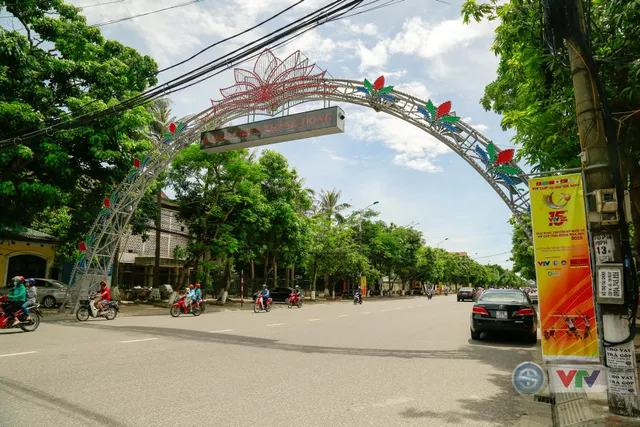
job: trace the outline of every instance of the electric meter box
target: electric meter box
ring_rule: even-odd
[[[600,264],[596,265],[596,279],[597,301],[600,304],[609,304],[620,305],[624,304],[624,272],[622,264],[612,263],[610,264]]]

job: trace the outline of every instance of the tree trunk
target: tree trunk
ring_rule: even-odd
[[[224,273],[225,285],[223,289],[219,298],[220,300],[220,304],[223,305],[225,304],[228,297],[228,293],[231,283],[231,258],[227,258],[225,262],[225,268]]]
[[[329,283],[329,276],[326,272],[324,276],[325,291],[324,289],[325,297],[325,298],[329,298],[330,294]]]
[[[277,256],[276,252],[274,252],[273,261],[273,268],[274,276],[273,274],[274,279],[274,283],[273,287],[275,288],[278,287],[277,281],[278,279],[277,269],[276,254]]]
[[[291,269],[291,273],[292,287],[294,287],[294,289],[296,284],[295,269],[295,264],[294,264]]]
[[[314,261],[313,275],[312,288],[312,292],[311,296],[312,300],[315,300],[316,291],[316,287],[317,275],[318,268],[317,257]]]
[[[250,269],[251,293],[252,295],[255,291],[255,269],[254,260],[252,259],[250,260],[250,264],[251,268]]]
[[[161,241],[161,216],[162,189],[160,188],[158,192],[156,201],[158,206],[158,213],[156,217],[155,224],[156,231],[155,236],[155,258],[153,280],[153,287],[158,288],[161,286],[160,280],[160,257],[161,253],[160,249]]]
[[[111,287],[120,285],[119,284],[119,273],[120,265],[119,267],[120,249],[120,245],[118,242],[114,256],[113,266],[112,273]]]

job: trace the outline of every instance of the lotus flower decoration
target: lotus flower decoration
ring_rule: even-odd
[[[101,221],[104,221],[107,217],[112,212],[115,205],[119,198],[118,194],[114,192],[110,197],[104,198],[103,203],[103,207],[100,212]]]
[[[451,110],[451,102],[449,101],[445,102],[436,108],[432,101],[428,100],[427,104],[423,107],[417,107],[418,112],[420,112],[432,126],[438,128],[452,132],[457,132],[460,130],[453,125],[460,120],[460,117],[450,114]]]
[[[308,59],[302,59],[301,51],[296,51],[284,60],[280,60],[269,50],[265,50],[257,59],[252,70],[238,68],[234,69],[235,84],[229,87],[220,89],[223,99],[219,101],[212,100],[213,110],[204,121],[209,121],[220,115],[238,111],[252,110],[258,112],[273,114],[286,102],[292,100],[299,100],[332,94],[338,88],[327,83],[325,79],[326,71],[314,72],[316,65],[308,63]]]
[[[129,181],[132,181],[136,179],[144,168],[150,159],[150,155],[147,155],[141,163],[141,160],[137,158],[134,159],[133,166],[130,170],[129,173],[128,177]]]
[[[94,234],[89,234],[85,240],[79,243],[79,249],[80,253],[76,260],[80,265],[81,267],[84,266],[86,259],[86,253],[93,243],[95,237]]]
[[[475,148],[475,151],[485,165],[488,172],[493,172],[498,177],[513,187],[523,182],[517,175],[521,173],[520,169],[507,165],[514,159],[514,150],[512,149],[503,150],[497,153],[497,148],[493,142],[489,142],[485,152],[478,144]]]

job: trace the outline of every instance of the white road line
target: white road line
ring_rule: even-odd
[[[422,307],[424,305],[421,304],[419,305],[418,306],[418,307]]]
[[[367,315],[371,313],[369,312],[365,312],[361,313],[361,315]]]
[[[224,330],[209,331],[209,333],[217,333],[230,332],[233,330],[231,329],[222,329]]]
[[[350,316],[348,314],[345,314],[337,316],[340,318],[346,317]]]
[[[128,343],[143,342],[148,341],[155,340],[158,338],[148,338],[144,339],[139,339],[135,340],[121,341],[121,343]]]
[[[386,312],[390,311],[387,309],[383,309],[385,310],[381,310],[381,312]]]
[[[308,319],[309,322],[313,322],[321,320],[322,319],[315,318],[317,319]]]
[[[268,324],[266,325],[267,327],[278,326],[284,325],[284,323],[275,323],[273,324]]]
[[[19,356],[24,355],[37,353],[37,351],[28,351],[30,352],[25,352],[6,354],[2,354],[1,353],[0,358],[5,357]]]
[[[408,309],[414,308],[414,306],[409,306]]]
[[[397,307],[396,310],[400,310],[404,308],[401,307]]]

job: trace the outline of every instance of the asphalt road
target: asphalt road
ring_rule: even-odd
[[[532,347],[509,337],[490,337],[478,343],[470,340],[469,318],[472,302],[456,302],[455,295],[444,297],[366,301],[360,307],[347,302],[293,308],[279,307],[270,313],[228,312],[173,318],[167,316],[121,317],[111,322],[104,320],[44,322],[36,333],[0,332],[0,427],[172,426],[183,424],[198,426],[385,426],[510,426],[518,416],[514,400],[517,396],[511,385],[511,372],[520,362],[532,359]]]

